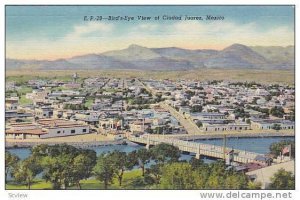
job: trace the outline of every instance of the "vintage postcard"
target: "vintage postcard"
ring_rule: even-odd
[[[212,190],[215,194],[219,190],[277,190],[280,198],[289,193],[280,190],[295,190],[295,7],[291,5],[254,5],[250,6],[226,5],[135,5],[6,5],[5,10],[5,175],[5,190],[12,190]],[[207,193],[201,192],[201,198],[208,198]]]

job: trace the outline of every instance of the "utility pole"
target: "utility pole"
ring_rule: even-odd
[[[289,158],[291,161],[292,149],[292,144],[290,144],[289,147]]]
[[[226,142],[227,144],[226,138],[226,134],[224,134],[223,141],[223,158],[226,163],[226,144],[227,146]]]
[[[143,118],[143,133],[145,133],[145,118]]]

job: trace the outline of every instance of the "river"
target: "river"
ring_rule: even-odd
[[[231,148],[230,147],[242,150],[264,154],[269,152],[269,147],[272,143],[277,142],[284,140],[294,140],[294,137],[264,137],[262,138],[227,138],[227,147]],[[144,147],[139,145],[133,144],[128,145],[111,145],[105,146],[89,147],[95,151],[96,151],[97,155],[107,152],[117,150],[124,152],[130,152]],[[9,148],[7,150],[16,155],[21,158],[19,159],[24,159],[28,157],[31,153],[30,148]],[[210,144],[222,146],[223,144],[223,139],[210,139],[204,140],[196,140],[195,142]],[[192,157],[190,155],[182,154],[180,160],[188,160]],[[203,161],[210,162],[211,160],[205,157]]]

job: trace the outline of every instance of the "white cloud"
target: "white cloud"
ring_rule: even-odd
[[[159,25],[157,24],[145,23],[141,23],[143,24],[140,24],[136,26],[131,30],[135,32],[140,31],[153,31],[157,30],[158,27],[159,29]]]
[[[78,25],[74,26],[73,32],[72,32],[65,36],[64,40],[70,40],[79,39],[84,37],[88,37],[89,34],[96,34],[103,35],[103,34],[111,32],[114,28],[115,27],[111,24],[102,23],[96,22],[90,22],[82,25]]]

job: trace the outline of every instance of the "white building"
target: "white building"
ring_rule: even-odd
[[[273,129],[274,125],[276,124],[280,126],[280,129],[286,130],[289,129],[294,129],[295,125],[295,123],[291,121],[287,120],[272,120],[268,119],[264,120],[259,120],[259,119],[257,120],[251,120],[251,128],[253,129],[266,130]]]
[[[41,138],[59,137],[66,136],[77,135],[82,134],[86,134],[90,132],[89,127],[89,126],[85,124],[81,124],[77,122],[60,119],[42,119],[38,121],[38,123],[43,129],[47,131],[47,134],[41,136]]]
[[[217,124],[203,123],[202,129],[205,131],[211,132],[222,131],[237,131],[248,130],[250,129],[250,125],[246,123],[237,123],[221,124]]]

